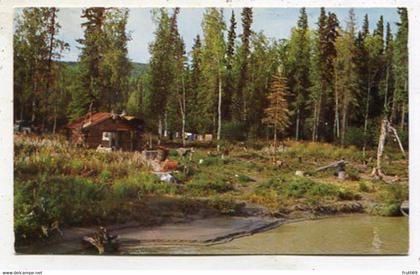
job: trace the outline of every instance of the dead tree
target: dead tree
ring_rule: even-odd
[[[391,134],[394,136],[398,143],[400,149],[404,157],[406,157],[406,155],[403,147],[399,137],[395,128],[391,126],[391,124],[387,118],[384,118],[381,125],[381,130],[378,143],[377,154],[377,163],[376,167],[374,167],[371,175],[376,178],[380,178],[379,179],[383,178],[384,174],[382,170],[382,158],[385,144],[387,135]]]

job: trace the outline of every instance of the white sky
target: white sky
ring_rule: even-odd
[[[132,40],[128,44],[128,50],[129,58],[136,62],[147,63],[150,56],[148,50],[149,43],[153,41],[153,34],[155,27],[152,21],[151,9],[145,8],[133,8],[129,10],[129,18],[127,28],[131,33]],[[299,15],[299,8],[253,8],[254,17],[252,29],[257,32],[262,31],[268,36],[276,39],[287,38],[290,34],[290,29],[295,26]],[[59,37],[70,44],[70,50],[64,53],[63,60],[70,61],[76,61],[80,52],[76,39],[83,38],[83,30],[80,25],[82,21],[80,8],[61,8],[58,17],[60,23],[62,27]],[[197,34],[202,35],[201,25],[202,15],[205,9],[197,8],[185,8],[180,11],[178,24],[180,33],[184,40],[188,51],[190,50],[194,39]],[[367,13],[369,17],[371,29],[375,28],[379,16],[383,14],[385,23],[390,22],[394,33],[396,29],[395,23],[399,20],[396,8],[355,8],[357,23],[360,28],[365,13]],[[310,26],[314,28],[319,15],[319,8],[308,8],[307,13]],[[331,11],[336,13],[343,27],[349,10],[345,8],[327,8],[327,11]],[[240,17],[241,9],[234,9],[237,22],[237,35],[242,32]],[[227,27],[229,27],[229,21],[232,9],[224,9],[224,14]]]

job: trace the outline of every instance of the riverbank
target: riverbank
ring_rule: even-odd
[[[369,177],[373,163],[366,163],[357,149],[352,147],[341,148],[329,144],[287,141],[284,148],[273,154],[264,142],[225,145],[229,150],[228,154],[220,155],[212,144],[197,144],[192,155],[187,157],[178,154],[175,145],[169,145],[169,158],[179,163],[179,169],[172,173],[177,180],[173,183],[161,182],[140,159],[139,153],[123,152],[98,152],[72,146],[60,137],[36,137],[16,136],[15,141],[15,216],[15,233],[17,250],[22,247],[51,241],[67,229],[132,224],[144,228],[194,222],[211,218],[227,217],[292,220],[347,213],[365,213],[388,216],[399,215],[399,204],[408,198],[408,163],[402,156],[391,150],[385,154],[384,170],[393,182],[386,182]],[[346,159],[347,179],[338,180],[333,171],[314,172],[317,167],[342,158]],[[368,151],[367,156],[374,156],[374,151]],[[272,156],[278,159],[273,163]],[[30,253],[39,253],[35,249]],[[302,171],[297,176],[295,171]]]
[[[119,249],[111,254],[116,255],[127,255],[148,254],[152,255],[183,254],[390,254],[395,255],[406,254],[408,249],[408,219],[403,217],[399,218],[393,217],[388,218],[362,214],[339,214],[335,215],[289,219],[278,219],[266,217],[217,217],[195,220],[188,222],[166,224],[158,226],[145,227],[135,223],[109,226],[108,229],[114,234],[118,235]],[[98,228],[69,228],[62,231],[62,236],[34,245],[17,247],[16,252],[20,254],[97,254],[96,251],[83,249],[80,241],[83,236],[94,233]],[[343,242],[347,235],[355,241],[359,239],[357,246],[353,243],[341,247],[334,242]],[[323,242],[305,246],[297,244],[303,240],[309,241],[314,239],[329,243],[330,249]],[[277,232],[285,236],[273,239]]]

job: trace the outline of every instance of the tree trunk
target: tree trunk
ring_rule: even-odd
[[[388,121],[385,117],[382,121],[381,128],[380,136],[379,138],[377,152],[377,164],[375,168],[374,168],[372,172],[372,176],[380,178],[384,177],[383,176],[381,162],[385,143],[388,127]]]
[[[50,36],[50,40],[48,56],[47,70],[47,79],[46,88],[45,93],[46,91],[46,96],[50,96],[50,83],[52,80],[52,69],[51,71],[52,64],[52,60],[54,44],[55,30],[55,16],[56,8],[52,8],[52,12],[51,17],[49,32]],[[55,133],[55,125],[56,121],[54,121],[54,126],[53,133]],[[54,101],[58,100],[57,99],[56,97]],[[56,114],[54,114],[54,117],[56,117]]]
[[[342,121],[341,130],[341,146],[344,146],[344,139],[346,130],[347,118],[347,108],[345,107],[343,111]]]
[[[183,147],[185,147],[186,143],[185,142],[185,132],[186,114],[186,107],[185,90],[184,79],[182,75],[182,94],[180,98],[178,96],[179,100],[179,103],[181,115],[182,125],[181,131],[181,135]]]
[[[405,118],[406,108],[405,110],[406,105],[405,107],[405,102],[402,103],[401,117],[400,130],[402,131],[404,130]],[[404,85],[404,87],[405,95],[406,93],[408,97],[407,86],[407,80],[405,80]]]
[[[168,129],[167,116],[167,112],[165,109],[164,118],[164,132],[163,136],[166,137],[168,137]]]
[[[334,138],[339,138],[340,136],[339,118],[338,99],[337,80],[337,74],[335,71],[334,93],[335,101],[335,109],[334,122],[334,126],[333,130],[334,134]]]
[[[300,111],[299,106],[297,110],[296,123],[295,136],[295,140],[298,140],[299,138],[299,134],[300,128],[299,130],[300,124]]]
[[[219,143],[221,135],[221,125],[222,121],[221,116],[222,96],[222,83],[220,67],[219,65],[219,72],[218,70],[219,76],[219,84],[218,91],[219,89],[218,96],[218,119],[217,138],[217,142],[218,140],[217,148],[218,152],[220,149],[220,145]]]
[[[316,101],[316,103],[314,105],[314,109],[313,122],[312,137],[312,141],[316,141],[317,137],[318,121],[318,101]]]
[[[57,119],[57,105],[55,102],[54,111],[54,115],[53,126],[52,133],[54,134],[56,133]]]
[[[387,64],[386,74],[386,78],[385,82],[386,81],[385,85],[386,85],[385,89],[384,104],[384,109],[387,115],[388,115],[388,102],[389,86],[389,64]]]
[[[368,122],[369,109],[370,95],[371,90],[370,77],[370,73],[369,71],[368,78],[368,90],[367,95],[365,112],[364,121],[363,141],[363,148],[362,150],[363,158],[365,158],[366,151],[366,147],[367,141],[366,139]]]
[[[24,110],[23,112],[24,106],[23,102],[22,104],[21,102],[20,111],[20,120],[23,121],[23,114]]]
[[[162,137],[162,130],[163,132],[162,125],[162,120],[161,115],[159,115],[158,120],[158,136],[161,137]]]
[[[274,147],[274,164],[276,161],[277,145],[277,123],[275,123],[274,126],[274,145],[273,143]]]

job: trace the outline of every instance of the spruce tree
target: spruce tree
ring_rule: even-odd
[[[310,84],[309,76],[310,68],[310,48],[309,43],[308,20],[305,8],[300,8],[300,15],[297,23],[297,27],[292,31],[292,35],[290,43],[291,51],[290,56],[292,68],[290,72],[293,79],[291,87],[291,91],[294,97],[293,108],[295,122],[294,127],[295,131],[294,135],[296,140],[303,138],[303,131],[307,114],[307,107]]]
[[[228,33],[226,49],[226,77],[224,91],[224,104],[222,107],[222,113],[225,120],[230,120],[231,118],[232,100],[233,94],[235,90],[235,86],[234,81],[235,81],[234,74],[234,61],[235,51],[236,29],[236,23],[234,11],[232,12],[230,20],[230,24]]]
[[[268,106],[264,111],[264,117],[262,120],[263,123],[268,125],[272,127],[273,129],[274,150],[276,153],[277,141],[277,134],[285,130],[289,123],[289,115],[287,99],[287,85],[285,77],[283,76],[282,69],[279,67],[278,71],[272,78],[269,88],[269,92],[267,96]]]
[[[245,122],[247,120],[247,116],[249,105],[247,101],[248,93],[246,89],[249,77],[248,75],[249,65],[250,43],[250,39],[252,32],[251,27],[253,20],[253,13],[252,8],[244,7],[241,14],[242,18],[242,26],[243,32],[241,36],[241,45],[239,51],[239,73],[238,84],[236,90],[235,105],[236,107],[234,113],[236,120]]]

